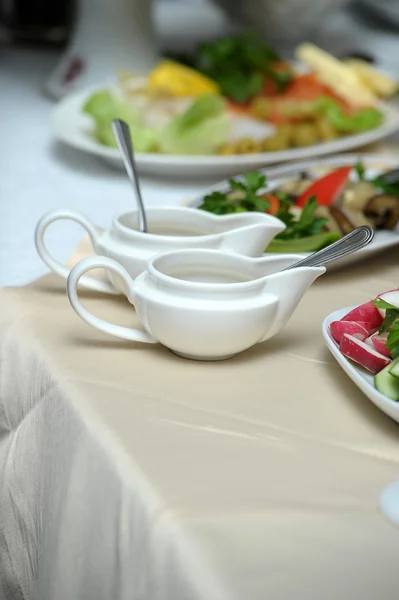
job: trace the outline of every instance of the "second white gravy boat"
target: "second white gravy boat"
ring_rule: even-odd
[[[250,258],[218,251],[194,249],[164,253],[150,260],[145,271],[133,281],[127,271],[117,262],[107,257],[94,256],[84,259],[72,268],[67,281],[67,291],[70,302],[77,314],[90,325],[113,336],[137,342],[160,343],[179,355],[187,358],[199,360],[222,360],[230,357],[272,337],[284,327],[306,291],[313,281],[326,271],[325,267],[300,267],[285,271],[280,270],[301,258],[297,254],[275,257]],[[144,330],[134,329],[113,324],[97,317],[84,308],[79,299],[77,291],[80,280],[89,270],[103,267],[116,275],[123,283],[128,300],[134,305]]]
[[[35,242],[38,253],[49,268],[66,279],[70,270],[50,254],[44,242],[44,235],[49,225],[58,220],[71,220],[80,224],[88,233],[95,253],[115,259],[124,267],[133,279],[145,270],[150,259],[157,254],[173,250],[199,248],[219,250],[236,253],[251,257],[261,256],[267,246],[274,237],[285,229],[284,223],[273,216],[258,212],[250,212],[219,216],[196,209],[184,207],[164,207],[146,209],[149,233],[139,232],[139,219],[137,211],[117,214],[114,218],[110,228],[102,232],[84,215],[78,212],[67,210],[56,210],[44,215],[37,225],[35,233]],[[107,276],[111,283],[88,276],[82,278],[81,283],[85,288],[102,292],[117,293],[124,290],[114,272],[107,269]]]

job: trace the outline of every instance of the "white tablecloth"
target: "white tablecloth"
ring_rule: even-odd
[[[379,512],[379,493],[399,472],[398,425],[376,409],[340,369],[324,345],[320,331],[323,316],[345,303],[356,304],[397,283],[395,260],[388,252],[362,265],[324,276],[312,286],[284,331],[278,337],[225,362],[207,363],[183,360],[158,345],[145,346],[112,339],[83,323],[73,312],[65,295],[65,283],[51,275],[29,286],[0,290],[0,547],[0,600],[285,600],[398,600],[399,531]],[[137,325],[135,313],[124,299],[89,293],[81,295],[86,308],[114,323]]]
[[[276,600],[397,599],[399,535],[376,509],[381,488],[398,476],[397,427],[369,404],[326,355],[320,339],[320,318],[343,302],[328,295],[324,305],[315,293],[315,310],[300,312],[287,336],[273,346],[276,356],[284,357],[284,345],[290,340],[290,364],[298,363],[299,384],[293,386],[284,368],[256,351],[247,365],[244,358],[220,367],[186,363],[160,350],[142,361],[131,346],[118,345],[85,328],[68,307],[63,284],[48,278],[36,287],[2,292],[0,314],[0,467],[1,495],[0,514],[0,600]],[[0,286],[26,283],[46,272],[33,247],[33,228],[41,215],[56,206],[82,210],[100,225],[106,225],[113,213],[131,206],[131,191],[123,174],[108,170],[94,160],[53,143],[47,121],[51,102],[40,95],[40,86],[59,57],[51,53],[0,48]],[[148,205],[180,201],[204,185],[144,181],[144,193]],[[81,236],[80,230],[60,225],[50,233],[50,246],[65,260]],[[331,20],[331,39],[340,49],[371,45],[371,37],[361,37],[358,28],[348,37],[339,18]],[[392,71],[399,55],[391,35],[373,37],[373,49]],[[380,278],[365,286],[362,272],[355,272],[358,284],[347,304],[359,302],[385,282],[382,263]],[[128,306],[113,299],[107,306],[107,316],[128,318]],[[300,341],[307,338],[306,373],[299,367],[305,356]],[[312,322],[315,344],[302,327]],[[93,309],[101,310],[103,299],[91,298]]]

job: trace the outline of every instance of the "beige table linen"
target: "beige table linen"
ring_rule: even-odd
[[[128,344],[92,329],[76,316],[65,297],[65,283],[52,274],[26,287],[0,291],[0,544],[1,600],[27,599],[42,600],[397,600],[399,584],[399,533],[377,509],[380,490],[399,475],[398,426],[371,404],[335,363],[324,346],[320,330],[323,317],[339,307],[357,304],[399,283],[399,251],[395,249],[356,265],[325,275],[313,285],[284,331],[276,338],[225,362],[204,363],[180,359],[161,346]],[[82,292],[84,304],[97,314],[120,324],[137,324],[136,315],[126,299]]]

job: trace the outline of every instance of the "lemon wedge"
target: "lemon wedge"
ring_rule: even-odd
[[[206,94],[219,94],[219,87],[214,81],[191,68],[172,61],[163,61],[151,71],[148,77],[148,88],[151,90],[159,90],[165,93],[178,97],[197,97]]]

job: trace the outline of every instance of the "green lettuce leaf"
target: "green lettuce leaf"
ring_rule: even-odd
[[[92,117],[95,122],[96,126],[95,134],[98,141],[107,146],[116,147],[116,143],[114,137],[111,126],[111,121],[118,118],[126,122],[129,126],[135,151],[140,152],[147,152],[156,151],[158,139],[158,132],[142,124],[140,113],[123,100],[108,90],[101,90],[91,95],[83,106],[83,112]]]
[[[320,233],[297,239],[290,240],[274,239],[266,249],[266,253],[301,253],[314,252],[328,246],[342,237],[339,233],[333,232],[326,232],[324,233]]]
[[[358,133],[370,130],[380,126],[383,121],[383,114],[378,109],[372,108],[366,108],[357,110],[353,115],[349,116],[345,115],[340,105],[331,98],[324,97],[316,101],[318,108],[335,129],[342,133]]]
[[[221,96],[203,95],[196,99],[185,112],[175,118],[162,130],[159,140],[160,151],[167,154],[198,155],[206,155],[213,154],[218,146],[226,142],[228,131],[228,120],[225,101]]]

